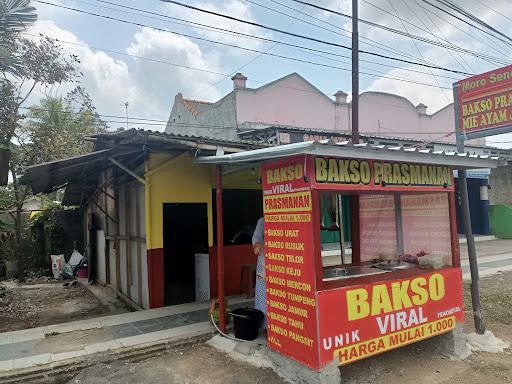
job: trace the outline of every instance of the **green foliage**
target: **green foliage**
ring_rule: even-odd
[[[18,109],[16,97],[16,90],[12,82],[5,79],[0,79],[0,145],[7,148],[16,128],[18,119],[17,112]]]
[[[41,39],[32,40],[18,37],[10,43],[10,56],[18,57],[23,64],[23,68],[14,79],[6,75],[10,70],[0,67],[0,74],[4,74],[0,78],[0,144],[9,145],[16,132],[20,122],[25,116],[18,110],[32,93],[35,88],[42,85],[47,86],[75,81],[80,76],[75,65],[78,61],[77,56],[67,56],[63,54],[62,49],[55,40],[48,37],[41,37]]]
[[[22,77],[24,72],[23,60],[16,47],[16,40],[18,33],[26,29],[26,27],[32,25],[37,19],[36,9],[30,5],[30,0],[0,0],[0,72],[5,72],[18,77]]]
[[[15,199],[14,192],[12,186],[6,186],[8,187],[0,188],[0,211],[5,209],[11,206],[15,203]]]
[[[18,130],[18,140],[23,150],[21,154],[22,158],[17,159],[25,166],[82,154],[90,151],[92,145],[85,137],[105,130],[105,126],[95,111],[88,95],[79,87],[71,92],[65,99],[49,97],[41,100],[39,104],[30,108],[25,120]],[[73,107],[78,104],[78,111]]]
[[[11,256],[18,260],[19,278],[23,279],[23,264],[24,254],[23,245],[27,238],[22,221],[22,209],[23,203],[30,193],[30,187],[19,183],[18,177],[27,166],[47,161],[80,154],[90,149],[90,144],[85,140],[85,136],[104,130],[105,126],[95,111],[90,98],[82,87],[78,87],[64,98],[47,97],[38,105],[34,106],[25,114],[19,111],[36,87],[43,87],[47,90],[52,86],[66,83],[77,82],[81,75],[75,66],[79,61],[77,56],[65,54],[56,40],[42,35],[35,39],[27,39],[21,36],[20,32],[37,19],[35,8],[31,7],[29,0],[0,0],[0,148],[7,148],[10,153],[9,167],[12,177],[11,186],[15,209],[13,238],[8,249]],[[7,196],[8,190],[0,188],[0,195]]]
[[[3,38],[17,32],[22,31],[28,26],[32,24],[37,20],[36,9],[30,5],[30,0],[0,0],[0,38]]]
[[[55,202],[47,202],[41,211],[34,212],[29,219],[29,226],[32,227],[43,224],[49,221],[52,217],[55,212],[63,209],[62,204]]]

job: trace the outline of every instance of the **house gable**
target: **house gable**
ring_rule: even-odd
[[[237,123],[247,126],[247,122],[263,124],[285,125],[333,130],[335,126],[335,102],[297,73],[293,73],[256,89],[245,89],[237,90],[236,96],[237,116]]]

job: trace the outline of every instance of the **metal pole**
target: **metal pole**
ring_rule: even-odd
[[[126,130],[129,130],[129,124],[128,109],[129,103],[127,102],[124,103],[126,115]]]
[[[352,85],[352,133],[351,137],[353,145],[359,143],[359,53],[358,22],[358,4],[357,0],[352,0]],[[360,262],[360,249],[359,200],[359,195],[355,194],[350,196],[351,239],[352,259],[352,263],[356,262]]]
[[[359,129],[358,125],[359,121],[359,70],[358,27],[358,4],[357,0],[352,0],[352,143],[359,143]]]
[[[343,216],[342,207],[342,196],[340,195],[336,195],[337,215],[339,233],[340,239],[339,237],[340,249],[341,262],[343,266],[345,263],[344,255],[343,238],[343,233],[342,214]]]
[[[225,309],[224,286],[224,268],[223,245],[223,215],[222,192],[222,166],[218,165],[216,171],[216,214],[217,242],[218,290],[219,312],[219,327],[222,332],[225,332]]]
[[[485,326],[482,315],[480,299],[479,279],[479,275],[476,251],[474,239],[472,231],[468,192],[467,188],[466,169],[458,169],[459,189],[461,196],[461,206],[464,229],[467,242],[471,280],[471,295],[474,321],[476,334],[485,334]],[[464,138],[460,129],[458,99],[458,87],[454,86],[454,91],[455,123],[456,132],[457,152],[462,153],[465,151],[464,146]]]
[[[395,212],[396,226],[396,230],[397,248],[399,255],[404,256],[405,254],[404,250],[403,229],[402,211],[401,202],[401,195],[397,193],[394,196]]]

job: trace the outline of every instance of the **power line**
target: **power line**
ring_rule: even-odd
[[[94,1],[108,4],[123,8],[124,8],[151,15],[157,15],[165,19],[176,20],[183,22],[182,24],[172,20],[174,24],[189,26],[186,23],[192,24],[197,28],[230,35],[239,35],[251,39],[278,43],[278,41],[271,39],[222,28],[178,18],[163,14],[149,11],[104,0],[94,0]],[[370,39],[362,37],[362,39],[375,42],[377,44],[364,43],[385,51],[394,52],[398,52],[401,56],[417,59],[415,56]],[[340,55],[307,47],[298,46],[294,44],[280,42],[279,44],[301,49],[308,50],[315,52],[320,52],[346,58],[351,58],[348,56]],[[112,10],[119,11],[130,14],[138,15],[162,21],[164,21],[160,18],[147,16],[132,12],[123,11],[116,8],[109,7],[98,5],[94,5],[89,2],[82,0],[75,0],[79,2]],[[344,29],[327,22],[321,20],[301,11],[278,2],[279,1],[271,0],[273,1],[295,11],[331,25],[341,30],[346,31]],[[318,26],[318,27],[336,34],[339,35],[338,32]],[[427,64],[436,65],[432,63],[426,62]],[[270,7],[266,7],[264,8],[271,9]],[[382,48],[386,47],[390,49]],[[293,16],[287,15],[289,17]]]
[[[474,72],[474,71],[468,62],[464,58],[459,52],[455,53],[449,50],[446,50],[452,57],[464,70],[468,69],[470,71]],[[414,3],[422,12],[429,20],[431,24],[435,27],[443,39],[448,42],[451,43],[438,25],[434,21],[430,14],[415,0]],[[422,20],[413,10],[413,12],[418,20],[423,23],[426,28],[426,23],[422,21]],[[456,54],[460,57],[461,62],[457,59]]]
[[[351,47],[344,45],[319,39],[312,37],[284,31],[278,28],[268,26],[250,21],[244,20],[217,12],[211,11],[172,0],[160,0],[165,2],[174,4],[183,7],[224,18],[246,24],[259,27],[265,29],[303,39],[335,47],[351,50]],[[383,58],[421,66],[436,69],[448,71],[454,73],[466,75],[472,75],[462,71],[458,71],[434,65],[430,65],[396,58],[367,51],[359,50],[360,53],[372,55]],[[296,0],[292,0],[304,4],[310,5],[311,4]],[[387,29],[389,27],[380,26]],[[37,1],[41,0],[34,0]]]
[[[512,21],[512,18],[509,17],[501,12],[497,11],[496,9],[491,7],[490,5],[486,4],[479,0],[472,0],[476,2],[477,2],[483,6],[484,7],[489,9],[495,13],[510,21]]]
[[[481,58],[484,58],[505,64],[510,64],[500,58],[487,55],[476,52],[468,49],[453,45],[449,44],[445,44],[441,42],[433,40],[420,36],[408,33],[401,31],[363,19],[357,19],[362,23],[393,33],[407,37],[430,44],[465,53]],[[343,13],[311,3],[300,0],[290,0],[302,4],[334,14],[347,18],[351,19],[350,15]],[[360,51],[364,53],[366,52]]]
[[[231,71],[232,74],[236,73],[249,65],[254,62],[262,56],[263,56],[263,53],[260,53],[244,64],[236,68],[235,70]],[[230,76],[226,76],[212,84],[198,93],[200,94],[206,91],[215,86],[226,79]],[[265,53],[270,51],[271,50],[276,46],[283,40],[285,35],[283,34],[279,40],[279,41],[271,45],[264,51]],[[293,24],[297,19],[293,19],[289,24],[286,29],[287,31],[291,28]]]
[[[250,35],[235,31],[216,27],[210,27],[216,31],[218,30],[223,31],[218,33],[235,34],[233,35],[240,34],[245,37],[265,41],[272,42],[276,44],[287,46],[298,49],[302,51],[307,51],[323,53],[329,55],[342,58],[350,59],[350,56],[338,54],[331,52],[298,45],[267,38]],[[154,15],[159,15],[163,17],[175,20],[180,20],[185,22],[189,22],[195,25],[199,25],[205,27],[204,29],[210,30],[209,25],[189,21],[184,19],[180,19],[165,15],[119,4],[104,0],[95,0],[95,1],[133,10]],[[405,71],[417,73],[426,73],[421,71],[395,66],[388,64],[362,59],[361,62],[364,62],[388,67],[401,69]],[[329,60],[337,61],[331,58],[313,53],[316,56]],[[457,78],[440,75],[437,76],[456,80],[460,80]],[[99,5],[98,6],[108,9],[118,11],[118,9]],[[92,3],[81,0],[76,0],[82,3],[93,5]],[[296,20],[302,21],[304,20],[288,15],[286,15]],[[162,20],[161,18],[149,17],[153,19]],[[140,14],[131,12],[126,13],[138,15]],[[386,72],[376,72],[383,75]],[[185,25],[187,24],[177,23],[181,25]],[[337,34],[335,31],[329,30]],[[423,62],[428,63],[428,60]],[[264,7],[270,9],[272,8],[266,7]],[[296,11],[300,13],[300,10]],[[414,56],[408,55],[414,58]],[[434,66],[436,65],[432,64],[430,65]],[[256,4],[258,3],[252,2]],[[323,27],[317,26],[321,28]]]
[[[110,49],[73,42],[62,40],[54,37],[54,40],[61,43],[73,45],[100,50],[138,59],[145,60],[158,63],[177,67],[192,70],[204,72],[221,76],[229,77],[231,74],[217,72],[213,71],[179,64],[171,62],[147,57],[129,54],[123,52]],[[296,91],[304,92],[317,93],[316,91],[308,90],[282,85],[274,85],[274,86],[282,88],[290,89]],[[261,84],[267,84],[268,81],[259,80],[255,79],[250,79],[250,81]],[[40,38],[47,35],[37,35],[28,33],[23,33],[26,35]],[[329,94],[333,92],[323,92],[326,94]]]
[[[508,47],[510,44],[493,34],[471,23],[466,20],[439,6],[438,6],[427,0],[421,0],[421,1],[442,12],[447,14],[452,17],[462,22],[483,33],[496,39],[501,42],[506,44]],[[439,2],[443,5],[445,3]]]
[[[129,123],[133,125],[139,125],[160,126],[169,124],[170,125],[193,128],[206,129],[215,128],[220,129],[239,128],[235,125],[228,125],[206,124],[195,123],[175,122],[169,122],[165,120],[129,117]],[[429,132],[421,131],[400,131],[384,130],[388,133],[399,134],[397,133],[410,134],[422,134],[426,135],[435,134],[452,134],[452,131]],[[126,124],[126,116],[116,115],[105,115],[97,113],[98,116],[107,117],[112,118],[107,120],[101,120],[104,122],[118,123],[123,125]],[[35,107],[22,107],[20,108],[32,110],[65,114],[76,115],[80,114],[80,112],[68,111],[54,111],[47,109]],[[363,132],[363,134],[382,134],[382,131],[369,131],[367,132]],[[398,139],[407,139],[405,138],[395,138]],[[120,120],[112,120],[113,118]],[[141,120],[139,121],[133,121],[131,120]],[[350,134],[347,130],[348,136]],[[313,128],[311,131],[315,131]],[[335,134],[337,131],[333,131]]]
[[[198,40],[248,51],[252,52],[261,53],[262,51],[213,40],[201,37],[191,35],[171,30],[148,25],[138,22],[134,22],[110,16],[87,11],[75,8],[47,2],[42,0],[33,0],[36,2],[89,15],[96,17],[108,19],[127,24],[150,28],[156,30],[194,39]],[[364,53],[387,59],[424,67],[432,68],[463,75],[472,75],[472,74],[460,71],[453,70],[435,65],[429,65],[401,59],[364,51],[359,52]],[[300,46],[288,43],[281,42],[281,44],[303,49],[310,50],[316,52],[320,52],[337,56],[345,57],[347,56],[337,55],[330,52]],[[275,54],[267,53],[267,55],[298,61],[303,61],[300,59],[291,58],[280,56]],[[276,40],[257,37],[259,39],[271,42],[277,42]],[[339,48],[351,49],[350,47],[331,43],[333,45],[341,47]],[[240,33],[240,34],[245,35],[247,34]],[[239,32],[233,32],[238,34]]]
[[[407,28],[403,20],[403,19],[395,8],[390,0],[387,1],[401,22],[404,29],[408,34],[408,32]],[[449,97],[447,96],[445,91],[441,86],[437,78],[434,74],[432,70],[430,70],[431,73],[437,85],[438,85],[446,99],[447,99],[449,103],[451,101]],[[411,41],[421,57],[424,58],[424,57],[416,43],[412,38]],[[408,7],[406,0],[404,2],[407,7]]]
[[[486,41],[480,38],[459,27],[458,26],[447,19],[438,14],[427,9],[422,5],[418,2],[416,0],[416,4],[420,7],[421,7],[423,11],[427,13],[427,12],[461,32],[473,39],[479,42],[489,48],[500,54],[502,54],[502,52],[497,49],[497,47],[490,44]],[[488,60],[486,59],[482,59],[487,62],[492,63],[493,65],[497,64],[493,61]]]
[[[426,28],[421,28],[415,24],[402,18],[401,23],[406,23],[413,26],[421,31],[425,32],[437,39],[438,39],[438,36],[437,36],[428,29],[421,19],[419,19],[423,24]],[[383,12],[396,18],[397,18],[401,19],[392,13],[376,5],[367,0],[362,0],[362,1]],[[447,42],[453,46],[457,46],[458,45],[452,43],[446,39],[443,39]],[[469,24],[469,25],[482,31],[486,33],[488,32],[482,30],[471,24]],[[407,2],[405,2],[405,4],[414,14],[414,12],[409,6]],[[497,37],[491,34],[491,36],[495,37],[496,38]],[[498,40],[502,41],[501,39]],[[434,0],[437,1],[439,0]],[[477,1],[479,0],[474,0]]]
[[[461,13],[469,19],[481,25],[490,31],[502,37],[508,41],[507,44],[508,46],[512,42],[512,38],[506,34],[495,28],[494,27],[465,9],[449,0],[434,0],[452,9],[457,12]]]
[[[142,23],[129,21],[106,15],[98,14],[79,9],[59,5],[40,0],[33,0],[37,2],[67,9],[97,17],[117,21],[122,23],[144,27],[181,36],[208,42],[240,49],[252,52],[263,53],[267,55],[280,58],[328,68],[346,71],[352,71],[349,69],[330,65],[292,57],[286,56],[249,48],[237,46],[237,45],[225,43],[204,38],[181,33],[166,29],[147,25]],[[396,76],[382,75],[361,71],[360,74],[375,77],[381,77],[399,81],[433,87],[437,87],[437,85],[420,82],[414,80],[401,78]],[[447,70],[451,72],[465,74],[463,72],[445,69],[442,70]],[[426,66],[423,64],[416,64],[422,66]],[[437,69],[442,69],[440,68],[434,67]],[[404,61],[399,59],[395,60]]]
[[[401,56],[411,58],[415,60],[421,60],[421,59],[411,54],[380,42],[364,36],[360,34],[361,43],[388,52],[397,53]],[[314,16],[305,12],[300,12],[300,14],[312,19],[333,27],[350,35],[352,32],[339,26],[322,19]],[[297,9],[276,0],[269,0],[285,8],[289,9],[293,11],[297,11]],[[339,35],[339,32],[317,25],[318,27],[330,32],[334,33]],[[433,65],[433,63],[429,62],[425,62],[425,63]],[[349,35],[345,37],[350,38]],[[369,41],[373,43],[369,43]]]
[[[361,0],[365,3],[391,16],[400,20],[401,24],[407,24],[412,26],[419,30],[428,34],[432,36],[437,39],[438,37],[427,28],[422,28],[412,22],[400,17],[397,13],[395,14],[381,7],[374,4],[367,0]],[[447,42],[454,46],[456,45],[449,42]],[[405,6],[408,6],[407,2]],[[406,29],[404,25],[404,29]]]

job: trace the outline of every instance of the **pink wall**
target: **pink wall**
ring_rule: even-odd
[[[349,131],[351,126],[350,117],[350,104],[344,103],[336,103],[297,74],[292,74],[258,89],[241,89],[236,91],[236,104],[237,122],[239,126],[249,123],[256,123],[291,126],[295,127],[326,130]],[[366,92],[360,95],[360,132],[376,135],[440,141],[455,142],[455,134],[444,137],[448,132],[454,132],[454,112],[452,107],[448,106],[431,115],[423,114],[407,99],[400,96],[378,92]],[[484,138],[469,142],[475,144],[484,144]]]
[[[277,82],[278,84],[272,83],[256,90],[246,89],[237,91],[236,100],[238,125],[245,122],[284,125],[304,128],[333,130],[335,126],[335,105],[328,97],[314,90],[311,85],[298,76],[289,76]]]
[[[446,107],[431,115],[422,114],[417,109],[410,101],[400,96],[376,92],[367,92],[360,95],[360,131],[366,133],[376,135],[401,137],[424,140],[435,140],[455,142],[455,134],[444,137],[447,133],[454,132],[454,113],[452,107]]]

